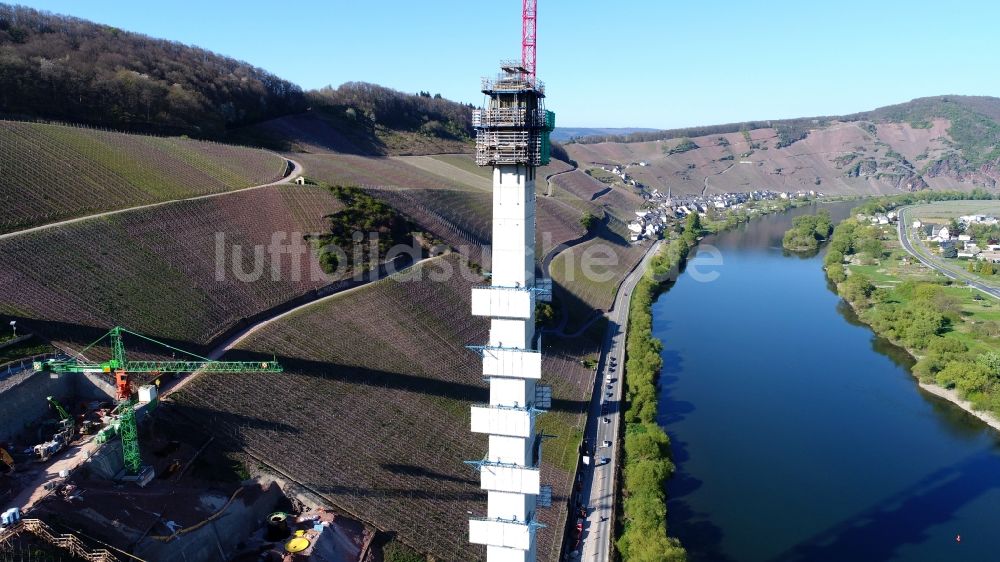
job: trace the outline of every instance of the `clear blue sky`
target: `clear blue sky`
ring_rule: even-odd
[[[1000,45],[1000,2],[904,0],[773,1],[539,0],[538,76],[547,83],[549,107],[557,111],[559,125],[609,127],[634,126],[669,128],[748,120],[851,113],[931,94],[1000,95],[1000,75],[995,67]],[[424,89],[459,101],[479,103],[478,78],[493,71],[499,59],[520,56],[520,2],[516,0],[299,0],[283,2],[247,1],[25,0],[23,4],[199,46],[255,64],[309,89],[351,81],[370,81],[413,93]]]

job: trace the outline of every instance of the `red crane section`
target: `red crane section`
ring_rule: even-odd
[[[522,13],[522,65],[533,82],[536,77],[536,44],[537,22],[537,0],[523,0]]]

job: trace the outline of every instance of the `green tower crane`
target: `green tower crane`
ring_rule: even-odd
[[[114,375],[117,395],[119,418],[119,431],[122,439],[125,468],[132,475],[138,475],[141,470],[141,456],[138,441],[130,375],[144,373],[189,373],[197,371],[232,373],[278,373],[284,370],[277,361],[262,362],[220,361],[211,360],[116,326],[78,353],[76,357],[68,359],[53,359],[34,363],[35,370],[57,373],[105,373]],[[194,358],[193,360],[171,360],[167,361],[127,360],[122,334],[128,334]],[[111,359],[106,362],[95,362],[84,359],[81,354],[108,337],[111,343]]]

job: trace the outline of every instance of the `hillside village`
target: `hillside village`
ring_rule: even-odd
[[[631,242],[659,237],[673,221],[684,218],[693,213],[697,213],[703,218],[708,218],[710,213],[724,213],[742,210],[748,210],[751,214],[755,211],[749,205],[757,201],[805,199],[824,195],[815,191],[802,191],[791,193],[766,190],[755,190],[747,192],[736,192],[708,195],[694,195],[672,196],[670,192],[662,193],[657,188],[648,193],[643,194],[648,199],[644,207],[635,211],[636,218],[628,226]]]
[[[684,218],[690,214],[697,213],[703,218],[708,218],[710,213],[723,213],[747,209],[750,202],[770,200],[801,200],[809,198],[821,197],[825,194],[813,190],[788,192],[763,189],[715,194],[683,195],[675,196],[668,187],[666,194],[657,188],[651,189],[627,173],[628,166],[647,167],[647,161],[632,162],[626,166],[605,164],[600,166],[600,170],[608,175],[600,175],[588,169],[588,174],[603,182],[613,186],[620,180],[619,189],[637,189],[646,201],[642,207],[635,210],[636,218],[627,225],[630,235],[630,241],[635,243],[648,239],[658,238],[674,220]]]

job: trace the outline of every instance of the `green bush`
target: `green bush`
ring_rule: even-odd
[[[804,215],[794,218],[792,225],[785,233],[783,240],[783,248],[793,251],[802,251],[817,250],[820,241],[828,239],[833,231],[832,222],[829,211],[823,209],[813,215]]]
[[[330,231],[313,239],[318,248],[320,264],[326,273],[333,273],[341,265],[346,266],[346,272],[363,271],[375,267],[387,254],[392,247],[401,244],[412,245],[415,225],[393,208],[356,187],[335,186],[328,188],[346,207],[329,216]],[[339,248],[348,263],[340,264],[337,252],[331,248]],[[367,236],[377,235],[377,244],[374,249]],[[377,255],[373,255],[373,250],[377,250]],[[354,238],[359,234],[360,240]]]
[[[827,274],[831,281],[835,283],[843,283],[847,278],[846,272],[844,266],[840,263],[835,262],[827,266]]]
[[[682,153],[699,148],[700,147],[689,138],[685,138],[676,146],[672,148],[664,148],[663,151],[667,156]]]

